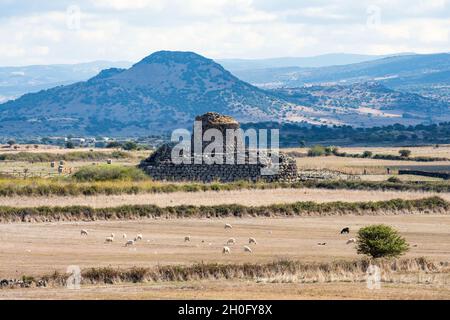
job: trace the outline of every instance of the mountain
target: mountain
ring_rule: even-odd
[[[94,76],[104,69],[112,67],[127,68],[132,64],[128,62],[120,62],[96,61],[94,62],[84,63],[69,65],[71,64],[51,65],[41,65],[14,67],[0,67],[0,103],[9,100],[16,98],[24,94],[38,91],[54,87],[60,85],[68,84],[86,80]]]
[[[446,53],[438,54],[420,54],[396,56],[353,64],[338,66],[331,66],[316,68],[304,68],[296,67],[272,68],[237,71],[236,75],[244,80],[262,87],[298,87],[309,84],[332,84],[349,84],[363,82],[375,81],[393,89],[412,92],[449,102],[450,93],[450,54]]]
[[[357,63],[379,59],[393,55],[368,55],[358,54],[336,53],[331,53],[309,57],[286,57],[263,59],[220,59],[216,61],[233,73],[240,71],[259,69],[281,68],[290,67],[300,67],[304,68],[315,67],[321,67],[337,65],[344,65]],[[396,54],[400,56],[405,54]]]
[[[177,128],[190,127],[194,116],[210,111],[215,111],[228,114],[242,121],[274,120],[278,111],[285,103],[266,92],[240,80],[213,61],[191,52],[181,52],[159,51],[145,58],[128,69],[115,68],[105,70],[87,81],[41,91],[37,93],[27,94],[18,99],[0,105],[0,135],[31,135],[37,133],[41,135],[56,135],[73,133],[89,135],[97,134],[120,135],[124,136],[152,134]]]
[[[359,80],[323,85],[310,85],[272,90],[264,90],[241,80],[212,60],[191,52],[160,51],[152,54],[129,68],[111,68],[103,70],[88,80],[24,95],[17,99],[0,105],[0,136],[13,137],[76,135],[140,136],[167,133],[176,128],[191,128],[194,116],[211,111],[229,115],[244,123],[270,121],[295,122],[315,124],[369,126],[399,123],[406,124],[416,124],[428,122],[450,121],[449,104],[442,100],[390,88],[377,81],[363,82],[367,77],[360,74]],[[416,63],[407,67],[393,64],[379,68],[386,69],[380,74],[386,74],[391,69],[406,76],[409,67],[411,75],[409,79],[420,76],[415,69],[429,70],[426,64],[421,65]],[[361,66],[341,66],[341,73],[353,80]],[[322,75],[308,74],[309,79],[325,79],[333,76],[324,72],[325,68],[310,68],[322,70]],[[443,76],[438,72],[429,72],[428,82],[432,83]],[[441,68],[444,64],[440,61],[434,68]],[[373,74],[380,75],[374,69]]]
[[[367,83],[358,83],[346,85],[321,86],[317,85],[304,87],[272,89],[271,92],[281,99],[290,102],[294,105],[301,106],[301,113],[311,119],[318,117],[325,119],[332,119],[335,123],[356,125],[365,127],[398,123],[409,124],[424,122],[434,122],[449,121],[449,106],[445,102],[416,94],[393,90],[377,82],[369,82]],[[298,111],[294,113],[287,111],[287,120],[290,114],[299,114],[299,107],[294,108]]]

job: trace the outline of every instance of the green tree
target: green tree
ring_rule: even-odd
[[[139,149],[138,148],[138,144],[137,146],[136,142],[132,141],[128,141],[124,143],[122,147],[125,150],[130,151]]]
[[[362,155],[364,159],[365,158],[371,158],[373,155],[374,154],[370,151],[364,151]]]
[[[377,225],[373,225],[362,228],[358,231],[357,238],[357,254],[364,254],[374,258],[387,257],[397,257],[409,250],[409,245],[404,238],[400,236],[398,232],[390,226],[381,224]]]
[[[67,141],[65,145],[66,148],[69,149],[74,149],[75,147],[73,143],[74,142],[68,141]]]
[[[406,158],[410,156],[411,155],[411,151],[406,149],[402,149],[404,150],[399,150],[399,153],[401,157],[405,157]]]
[[[107,143],[106,148],[117,148],[121,147],[121,144],[119,142],[115,141],[110,141],[112,142],[108,142],[108,145]]]
[[[16,144],[16,141],[12,139],[10,140],[9,141],[8,139],[7,144],[11,147]]]

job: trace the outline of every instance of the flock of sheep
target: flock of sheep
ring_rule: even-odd
[[[142,240],[143,238],[142,234],[137,234],[135,238],[134,239],[126,240],[125,245],[126,246],[131,246],[135,244],[138,241]],[[115,236],[114,232],[113,234],[112,232],[111,235],[105,238],[105,243],[110,243],[114,242]],[[88,236],[88,231],[84,229],[82,229],[80,233],[81,233],[81,236]],[[127,235],[123,233],[122,237],[123,239],[127,239]]]
[[[127,240],[127,235],[123,233],[122,238],[126,240],[124,247],[132,246],[138,241],[143,239],[142,234],[138,234],[134,239]],[[226,241],[226,246],[223,246],[222,251],[223,254],[230,254],[231,252],[230,246],[236,244],[235,238],[231,238]],[[105,238],[105,243],[110,243],[114,242],[115,234],[111,232],[111,235]],[[248,241],[248,245],[256,245],[257,243],[256,238],[250,237]],[[88,236],[89,232],[85,229],[82,229],[80,233],[82,237],[83,236]],[[253,250],[248,246],[244,246],[243,248],[245,252],[253,253]],[[191,236],[185,236],[184,241],[189,243],[191,240]],[[227,223],[224,227],[226,229],[232,229],[232,225]]]
[[[138,234],[133,239],[127,240],[127,235],[123,233],[122,238],[126,240],[124,247],[133,246],[137,242],[143,239],[142,234]],[[236,244],[236,238],[229,238],[224,246],[223,245],[222,252],[224,254],[230,254],[232,249],[229,247]],[[244,246],[244,252],[252,253],[253,251],[249,245],[257,245],[256,239],[251,236],[248,240],[248,245]],[[105,238],[105,243],[110,243],[114,242],[115,236],[113,232],[111,235]],[[346,227],[341,230],[340,234],[349,234],[350,230],[349,227]],[[346,244],[356,243],[356,238],[351,238],[347,240]],[[81,236],[88,236],[88,231],[82,228],[81,232]],[[188,235],[184,237],[184,242],[190,242],[192,237]],[[232,229],[232,224],[226,223],[224,227],[226,229]],[[319,246],[325,246],[326,242],[318,243]]]

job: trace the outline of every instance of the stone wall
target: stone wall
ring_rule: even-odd
[[[227,164],[174,164],[169,161],[157,163],[149,163],[144,160],[139,166],[155,180],[178,181],[188,181],[211,182],[213,181],[228,182],[243,180],[256,182],[257,181],[270,181],[290,182],[299,180],[298,179],[296,162],[284,155],[280,155],[281,162],[279,168],[278,173],[273,175],[263,175],[260,170],[265,167],[261,164],[235,164],[231,165]]]

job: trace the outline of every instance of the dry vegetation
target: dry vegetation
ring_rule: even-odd
[[[0,178],[0,278],[23,278],[32,284],[44,277],[50,288],[0,289],[0,298],[49,298],[64,299],[85,298],[142,299],[169,298],[248,298],[252,299],[347,298],[391,299],[450,298],[449,280],[450,244],[449,240],[450,220],[450,183],[436,179],[400,175],[401,182],[387,182],[386,167],[395,174],[397,169],[407,167],[450,168],[449,162],[420,163],[416,162],[333,157],[302,158],[306,150],[295,149],[299,169],[331,170],[360,175],[362,181],[310,181],[288,184],[272,184],[240,182],[230,184],[168,183],[129,179],[81,182],[69,177],[24,179]],[[353,244],[347,245],[346,240],[354,236],[363,225],[386,223],[397,229],[411,245],[410,251],[400,261],[383,261],[383,282],[381,291],[365,289],[364,278],[367,261],[357,255]],[[36,172],[53,172],[48,162],[0,161],[0,172],[10,170]],[[62,289],[68,264],[81,266],[84,278],[81,290]],[[409,148],[414,156],[450,157],[450,146]],[[31,148],[0,151],[18,157],[23,150],[37,157],[43,152],[68,156],[74,150]],[[398,154],[399,148],[341,148],[347,153],[358,153],[366,150],[382,154]],[[113,162],[128,166],[137,164],[148,152],[133,152],[129,158],[118,159]],[[125,247],[122,232],[130,238],[141,233],[145,238],[131,247]],[[65,164],[75,170],[91,162],[105,163],[101,160],[72,160]],[[231,236],[237,240],[229,255],[222,254],[222,247]],[[243,246],[248,244],[249,237],[255,237],[259,244],[252,246],[253,253],[244,252]],[[105,243],[105,238],[113,232],[117,235],[114,243]],[[348,225],[351,231],[349,235],[340,235],[339,230]],[[224,230],[224,223],[231,223],[234,229]],[[81,237],[80,229],[87,229],[88,237]],[[107,154],[111,149],[97,151]],[[191,241],[183,241],[188,234]],[[92,151],[76,149],[87,153]]]

